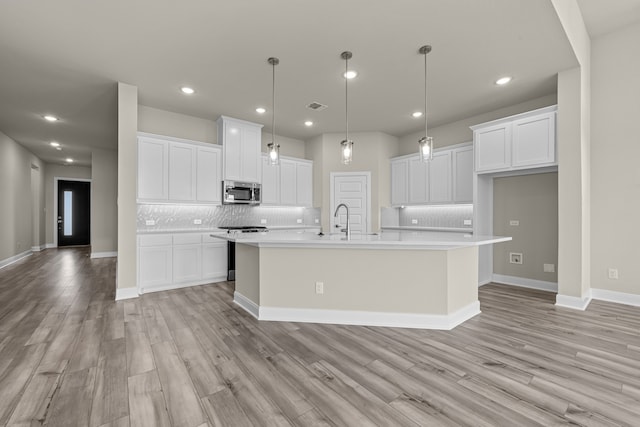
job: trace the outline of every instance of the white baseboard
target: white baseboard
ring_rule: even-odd
[[[479,287],[492,283],[492,280],[483,280],[485,281],[481,281],[478,283],[478,287]]]
[[[44,245],[36,246],[32,246],[31,249],[32,252],[39,252],[45,249],[46,249],[46,245],[42,244]]]
[[[252,301],[240,293],[236,291],[234,294],[234,302],[254,317],[254,318],[259,319],[259,313],[260,307]]]
[[[113,251],[109,252],[92,252],[90,258],[93,259],[100,258],[104,258],[117,257],[117,251]]]
[[[492,281],[496,283],[504,284],[521,287],[541,290],[553,292],[558,292],[558,284],[555,282],[551,282],[506,275],[497,274],[493,274],[492,278],[493,277]]]
[[[617,303],[634,306],[640,306],[640,295],[620,292],[602,289],[595,289],[591,288],[591,295],[593,299]]]
[[[587,295],[581,298],[577,297],[559,294],[556,295],[556,306],[585,311],[588,306],[592,298],[590,290]]]
[[[118,301],[122,300],[135,298],[139,297],[138,291],[137,288],[120,288],[116,289],[116,295],[115,300]]]
[[[57,248],[57,245],[53,243],[46,243],[46,249],[55,248]]]
[[[226,281],[226,275],[223,277],[202,279],[194,282],[176,283],[158,286],[142,288],[140,291],[140,294],[155,292],[165,291],[203,285],[215,283],[222,282]]]
[[[32,250],[28,250],[21,253],[0,261],[0,269],[5,267],[26,257],[32,255]]]
[[[480,305],[478,301],[472,303],[453,313],[445,315],[415,314],[341,310],[287,308],[275,307],[261,307],[241,294],[234,292],[234,302],[256,318],[260,320],[332,324],[411,328],[449,330],[480,313]]]

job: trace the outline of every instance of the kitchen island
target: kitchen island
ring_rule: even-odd
[[[321,236],[311,233],[271,233],[230,234],[217,237],[236,241],[236,287],[233,301],[260,320],[266,320],[440,329],[450,329],[481,312],[478,297],[478,246],[508,241],[511,237],[479,236],[457,233],[417,232],[384,232],[378,235],[353,235],[349,241],[339,234]]]

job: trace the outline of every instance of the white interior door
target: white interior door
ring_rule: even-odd
[[[334,213],[337,206],[342,203],[346,204],[349,208],[350,218],[350,225],[352,233],[366,233],[370,231],[370,172],[355,172],[351,173],[331,173],[331,205],[330,209],[331,227],[331,233],[340,232],[334,225],[339,224],[343,229],[346,225],[346,210],[341,207],[338,217],[334,217]]]

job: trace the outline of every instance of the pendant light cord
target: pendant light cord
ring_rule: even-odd
[[[424,89],[425,97],[424,102],[425,128],[425,142],[429,141],[428,140],[427,115],[427,53],[424,54],[425,74],[425,91]]]
[[[272,143],[275,144],[275,70],[276,62],[271,60],[272,64],[272,71],[273,69],[272,76]]]
[[[345,138],[348,142],[349,139],[348,134],[349,129],[348,114],[348,76],[347,78],[348,72],[348,63],[349,57],[347,56],[345,60],[345,76],[344,74],[345,82],[345,113],[346,133]]]

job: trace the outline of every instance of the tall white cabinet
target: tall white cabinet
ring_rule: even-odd
[[[262,167],[261,154],[261,131],[262,125],[228,117],[221,115],[217,121],[218,131],[218,141],[223,147],[223,160],[224,168],[223,175],[225,180],[260,183],[262,177],[261,171]]]

